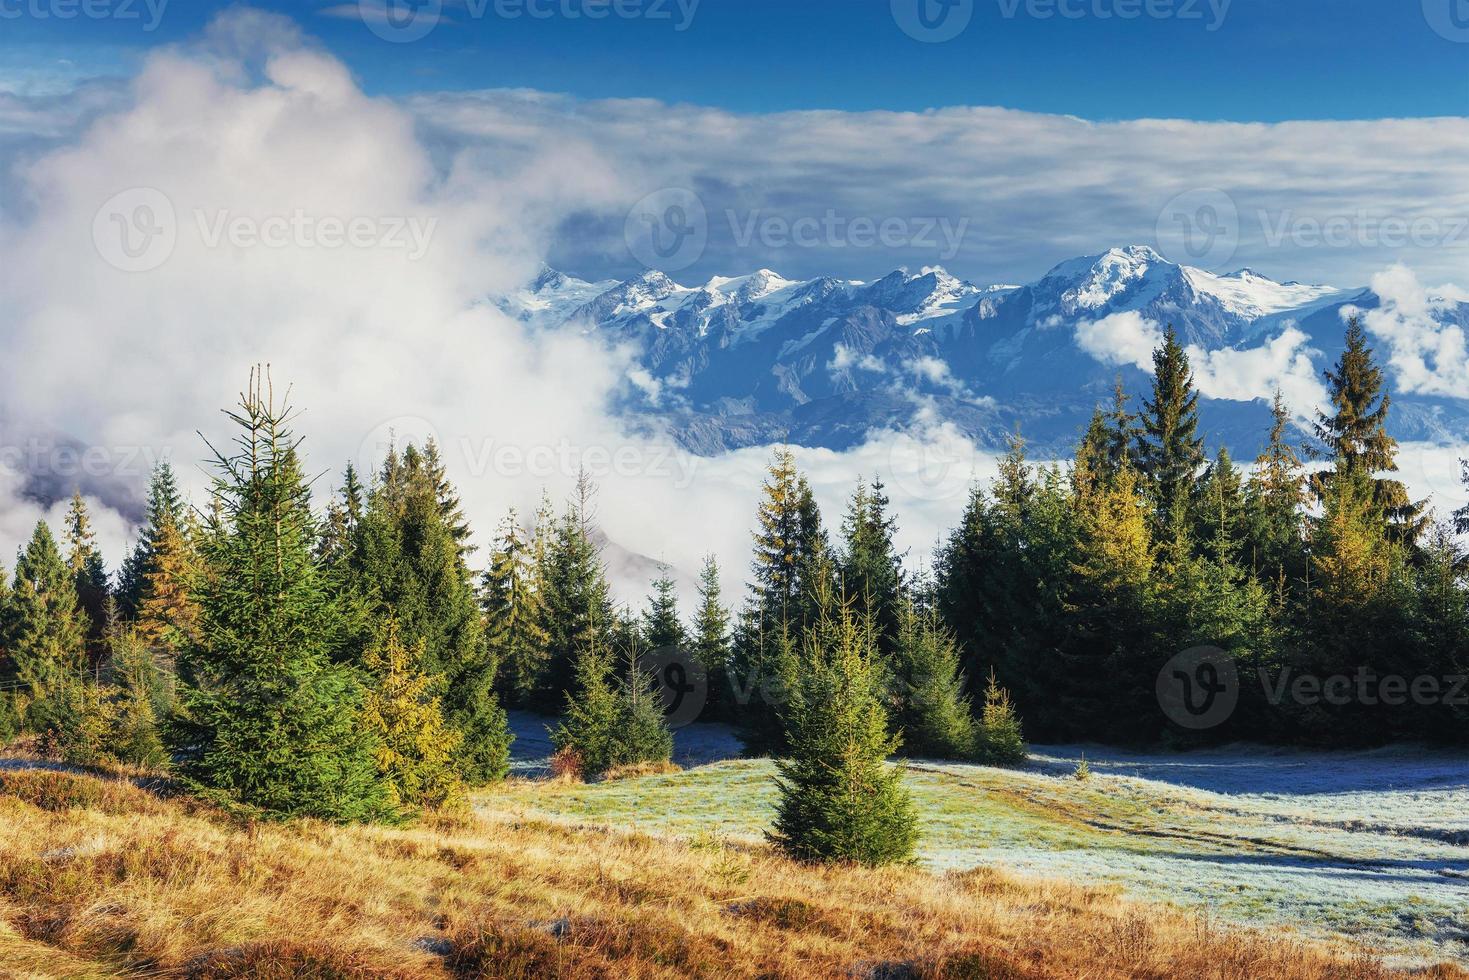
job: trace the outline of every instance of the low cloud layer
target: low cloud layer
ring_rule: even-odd
[[[696,192],[706,212],[708,244],[682,274],[690,282],[769,267],[788,277],[834,276],[872,278],[902,263],[914,268],[937,263],[982,283],[1031,281],[1059,260],[1129,243],[1156,245],[1172,260],[1225,272],[1246,264],[1276,278],[1357,286],[1394,261],[1406,262],[1430,281],[1453,280],[1469,254],[1469,118],[1252,124],[1162,120],[1104,122],[986,107],[952,107],[918,113],[809,111],[755,115],[641,99],[588,101],[536,91],[420,95],[408,103],[437,141],[483,147],[498,154],[530,154],[550,141],[577,151],[586,164],[621,185],[620,208],[589,209],[569,222],[552,253],[553,262],[589,277],[626,276],[635,265],[623,240],[625,216],[636,201],[671,187]],[[956,247],[936,231],[940,218],[964,232]],[[807,235],[774,234],[800,222]]]
[[[699,460],[656,435],[627,436],[606,406],[626,385],[648,385],[623,358],[580,336],[531,336],[484,301],[529,279],[546,256],[585,274],[628,267],[623,228],[630,204],[662,186],[695,187],[713,214],[768,212],[877,218],[972,217],[957,266],[978,277],[1025,279],[1059,257],[1147,237],[1164,202],[1200,181],[1226,184],[1251,203],[1309,199],[1332,209],[1371,186],[1379,208],[1469,207],[1469,158],[1464,121],[1225,126],[1175,122],[1104,124],[983,108],[919,113],[791,113],[759,117],[642,101],[586,102],[531,91],[369,99],[344,67],[283,18],[240,8],[217,19],[202,39],[153,52],[135,79],[71,105],[12,96],[0,105],[0,153],[6,161],[0,222],[0,555],[11,556],[37,518],[60,519],[59,498],[78,486],[91,498],[111,563],[120,559],[151,463],[168,457],[200,501],[204,441],[229,435],[219,410],[234,401],[252,364],[268,362],[279,389],[292,384],[308,461],[325,492],[348,460],[370,467],[389,442],[436,436],[484,544],[506,507],[532,512],[543,491],[563,500],[582,465],[602,484],[598,518],[619,546],[691,572],[707,552],[721,556],[730,589],[744,582],[754,504],[768,448]],[[936,422],[916,434],[875,433],[857,450],[800,452],[833,527],[859,474],[888,483],[915,559],[959,518],[970,481],[993,473],[993,459]],[[812,250],[753,241],[743,251],[714,234],[703,267],[728,274],[768,264],[788,274],[872,275],[902,261],[932,262],[921,248],[862,249],[838,240]],[[1199,383],[1218,398],[1263,397],[1274,384],[1305,384],[1300,337],[1288,330],[1259,350],[1198,356]],[[1454,351],[1406,329],[1416,309],[1408,288],[1394,292],[1398,320],[1378,324],[1445,379]],[[1299,276],[1351,280],[1375,256],[1353,253],[1277,256]],[[1157,326],[1123,321],[1094,325],[1098,337],[1138,364]],[[1321,160],[1320,145],[1353,146],[1338,163]],[[1411,260],[1430,275],[1446,258],[1428,253]],[[942,363],[910,367],[941,381]]]
[[[1469,301],[1469,293],[1455,287],[1445,287],[1431,291],[1423,286],[1413,271],[1402,265],[1397,265],[1373,277],[1371,287],[1381,300],[1381,307],[1361,314],[1367,332],[1386,343],[1388,359],[1397,389],[1409,393],[1469,399],[1469,354],[1463,325],[1440,322],[1433,314]],[[1359,311],[1347,310],[1343,315],[1354,315]]]
[[[1287,324],[1278,335],[1254,347],[1208,350],[1191,344],[1186,347],[1198,389],[1207,398],[1239,401],[1270,400],[1279,389],[1288,405],[1307,418],[1326,406],[1327,394],[1310,347],[1310,338],[1294,324]],[[1076,326],[1076,345],[1104,364],[1133,366],[1152,373],[1154,352],[1164,341],[1164,326],[1131,310],[1092,321],[1083,321]]]
[[[631,382],[626,361],[585,337],[532,335],[484,301],[533,275],[559,222],[581,209],[610,206],[620,185],[586,161],[585,148],[552,143],[501,155],[474,148],[443,155],[402,104],[364,96],[343,66],[278,17],[239,10],[216,21],[204,39],[154,53],[118,104],[72,137],[20,162],[13,176],[27,207],[0,224],[0,335],[7,355],[0,364],[0,553],[13,554],[38,518],[58,523],[64,506],[53,501],[79,486],[92,500],[110,562],[120,560],[152,463],[169,458],[198,503],[206,482],[204,436],[218,444],[230,434],[220,410],[234,401],[252,364],[268,363],[279,394],[291,385],[306,457],[322,493],[334,486],[346,461],[371,469],[389,444],[436,437],[484,544],[508,506],[531,514],[545,489],[559,504],[583,466],[601,483],[598,519],[618,546],[690,571],[711,551],[725,559],[729,587],[741,584],[766,449],[701,460],[656,436],[629,437],[607,411],[608,399]],[[882,473],[902,499],[909,544],[926,544],[957,517],[971,469],[983,461],[949,437],[938,449],[879,438],[849,455],[809,451],[801,456],[834,520],[859,473]],[[637,595],[646,583],[624,582],[624,595]],[[427,243],[412,239],[412,228],[432,230]]]

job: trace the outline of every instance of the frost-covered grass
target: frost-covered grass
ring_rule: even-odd
[[[1206,909],[1223,918],[1247,923],[1295,926],[1309,933],[1347,934],[1407,960],[1469,959],[1469,758],[1401,748],[1371,752],[1325,753],[1244,748],[1180,754],[1142,754],[1090,746],[1037,748],[1026,770],[1012,771],[962,764],[914,761],[905,763],[923,826],[920,861],[938,870],[987,864],[1038,876],[1121,886],[1129,896]],[[689,768],[679,773],[589,785],[522,783],[513,790],[524,808],[562,818],[684,837],[759,838],[770,823],[776,796],[769,760],[739,759],[733,733],[719,726],[695,726],[677,733],[677,761]],[[1094,776],[1084,783],[1070,777],[1083,751]],[[522,745],[522,771],[534,772],[533,743]],[[534,725],[521,716],[516,729]]]

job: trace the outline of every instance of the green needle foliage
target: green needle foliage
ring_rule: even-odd
[[[183,715],[173,737],[186,779],[267,814],[353,821],[384,815],[387,799],[373,756],[375,744],[361,717],[362,687],[354,670],[332,663],[327,643],[339,634],[338,611],[318,565],[308,491],[302,478],[289,405],[277,406],[267,380],[254,371],[237,410],[225,413],[238,430],[232,452],[217,452],[213,492],[224,525],[209,528],[204,549],[211,573],[200,580],[198,634],[180,657],[192,682],[182,693]]]
[[[902,771],[886,761],[899,747],[899,739],[890,733],[881,698],[882,679],[871,626],[845,607],[810,631],[787,711],[789,755],[778,763],[780,800],[771,840],[787,853],[800,859],[879,865],[910,859],[916,845],[917,829],[912,802],[902,783]]]

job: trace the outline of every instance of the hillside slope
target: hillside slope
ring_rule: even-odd
[[[1020,882],[988,868],[940,875],[912,867],[878,871],[798,866],[755,844],[728,844],[710,836],[684,840],[572,827],[518,813],[512,794],[490,794],[479,815],[407,828],[336,827],[313,823],[241,826],[204,807],[159,798],[125,781],[25,770],[0,773],[0,961],[7,976],[384,977],[1187,977],[1374,978],[1394,975],[1375,961],[1271,935],[1226,930],[1168,908],[1131,905],[1112,893],[1068,885]],[[1456,967],[1441,967],[1432,976],[1465,977]]]

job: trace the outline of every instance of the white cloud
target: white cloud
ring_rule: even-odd
[[[870,353],[859,356],[857,350],[841,343],[835,343],[833,357],[826,366],[829,372],[842,372],[854,367],[860,370],[876,373],[886,373],[887,367],[883,361]]]
[[[553,141],[586,147],[589,159],[624,187],[615,207],[593,212],[562,240],[552,262],[597,275],[626,271],[628,260],[620,237],[626,208],[645,195],[663,187],[689,187],[701,194],[710,218],[710,241],[703,260],[686,272],[691,279],[771,267],[797,278],[829,275],[871,278],[901,264],[919,268],[940,261],[939,246],[884,249],[844,247],[781,248],[755,238],[741,248],[725,217],[728,210],[740,217],[873,219],[972,218],[958,255],[944,266],[979,281],[1029,281],[1061,259],[1132,242],[1154,244],[1164,208],[1179,195],[1211,189],[1227,194],[1239,215],[1239,247],[1229,266],[1248,265],[1278,278],[1356,286],[1391,261],[1408,261],[1423,274],[1448,277],[1463,264],[1464,248],[1433,240],[1394,248],[1374,235],[1354,236],[1340,248],[1276,230],[1366,216],[1445,229],[1445,240],[1469,210],[1469,118],[1247,124],[1166,120],[1096,121],[988,107],[953,107],[920,112],[799,111],[754,115],[646,99],[583,100],[540,92],[498,90],[414,96],[408,103],[436,138],[516,154]],[[1323,159],[1320,146],[1352,146],[1353,152]]]
[[[1076,340],[1079,347],[1102,363],[1112,365],[1131,365],[1147,371],[1152,370],[1152,352],[1163,343],[1163,331],[1158,324],[1133,311],[1126,311],[1106,316],[1098,320],[1079,322],[1076,326]]]
[[[1283,392],[1286,402],[1299,416],[1308,414],[1325,405],[1326,393],[1311,355],[1310,338],[1293,323],[1287,323],[1278,335],[1256,347],[1209,350],[1190,344],[1186,349],[1199,391],[1208,398],[1241,401],[1272,398],[1277,389]],[[1163,326],[1132,310],[1076,324],[1077,346],[1104,364],[1134,366],[1151,374],[1153,368],[1152,352],[1164,342]]]
[[[1419,394],[1469,398],[1469,350],[1462,325],[1441,323],[1434,314],[1457,304],[1469,302],[1469,293],[1450,285],[1431,292],[1422,285],[1414,272],[1402,265],[1396,265],[1372,277],[1372,289],[1381,299],[1381,307],[1361,313],[1365,329],[1388,343],[1388,360],[1400,391]],[[1343,317],[1362,312],[1352,309],[1343,311]]]
[[[607,398],[630,379],[626,356],[570,332],[534,335],[484,302],[532,276],[556,227],[572,213],[610,205],[623,188],[579,145],[534,145],[500,155],[473,148],[438,160],[402,105],[362,94],[343,65],[319,51],[284,19],[238,10],[220,18],[200,42],[153,53],[117,108],[20,169],[18,179],[34,210],[0,219],[0,421],[0,448],[61,434],[96,456],[99,466],[83,470],[43,463],[29,472],[59,496],[76,482],[90,488],[110,564],[119,562],[152,459],[170,457],[195,500],[202,500],[201,429],[217,442],[230,434],[220,409],[232,403],[252,363],[269,362],[278,387],[293,383],[305,458],[325,492],[349,459],[370,465],[388,438],[436,436],[483,544],[508,506],[530,514],[545,486],[557,502],[569,493],[578,465],[586,465],[601,485],[598,521],[619,545],[691,572],[709,551],[721,556],[731,591],[742,586],[766,449],[751,449],[712,460],[694,457],[656,435],[630,436],[607,413]],[[959,516],[974,449],[960,452],[946,439],[876,437],[853,452],[800,451],[833,522],[859,472],[878,473],[891,485],[909,544],[927,546]],[[193,218],[222,211],[256,221],[302,213],[317,219],[412,217],[437,223],[427,256],[416,263],[402,249],[316,247],[289,237],[279,247],[210,245]],[[107,263],[92,236],[126,231],[96,216],[101,205],[130,188],[151,188],[163,194],[178,220],[173,254],[150,271],[124,272]],[[0,477],[0,554],[12,554],[43,515],[57,525],[64,506],[29,503],[18,473],[8,468]],[[647,582],[622,582],[623,596],[640,598]]]
[[[1287,324],[1279,335],[1257,347],[1244,349],[1229,348],[1207,351],[1190,345],[1188,351],[1200,392],[1211,398],[1241,401],[1272,398],[1277,389],[1282,392],[1285,402],[1298,416],[1305,417],[1326,406],[1327,395],[1320,373],[1311,356],[1310,338],[1294,324]]]

